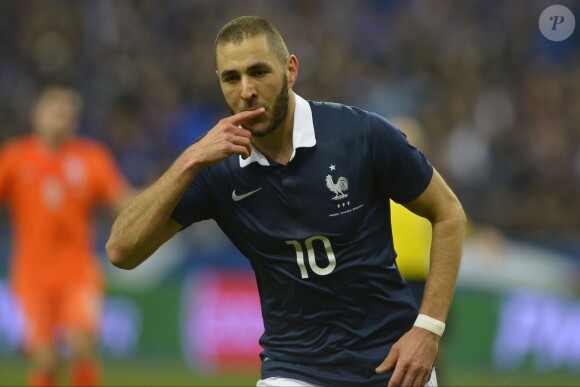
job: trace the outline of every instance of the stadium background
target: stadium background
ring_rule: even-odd
[[[472,222],[501,232],[507,239],[472,238],[467,242],[446,348],[446,383],[460,385],[578,385],[580,377],[580,31],[560,43],[546,40],[538,29],[538,17],[549,4],[565,4],[580,19],[580,3],[572,1],[354,1],[278,0],[274,1],[148,0],[51,1],[1,0],[0,5],[0,141],[29,131],[28,110],[35,92],[45,83],[61,79],[80,87],[86,106],[81,133],[104,141],[112,147],[125,173],[135,186],[145,186],[158,177],[184,147],[227,114],[213,70],[213,42],[218,29],[231,18],[246,14],[264,15],[279,28],[291,52],[297,55],[301,66],[295,91],[308,98],[344,102],[391,117],[413,116],[423,125],[430,145],[429,156],[460,197]],[[255,340],[261,327],[249,267],[210,221],[189,228],[136,271],[123,273],[102,260],[109,280],[102,346],[106,385],[251,385],[257,378],[256,357],[243,355],[258,352]],[[5,285],[10,234],[6,211],[0,211],[0,385],[22,384],[24,363],[17,350],[22,324]],[[99,216],[97,249],[102,252],[110,221]]]

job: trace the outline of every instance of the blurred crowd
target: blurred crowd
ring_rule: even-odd
[[[412,117],[421,125],[430,146],[426,153],[461,198],[471,219],[478,223],[494,225],[509,234],[526,238],[577,241],[580,215],[580,27],[566,41],[552,42],[543,37],[538,28],[539,14],[553,2],[530,0],[497,1],[471,0],[440,1],[340,0],[244,0],[109,0],[87,1],[65,0],[4,0],[0,1],[0,142],[29,131],[28,110],[37,90],[45,84],[60,80],[77,86],[84,96],[85,116],[81,133],[100,139],[111,146],[130,181],[139,187],[153,182],[188,144],[213,126],[227,112],[214,71],[214,39],[220,27],[234,17],[253,13],[267,18],[277,26],[300,63],[296,92],[306,98],[340,102],[380,113],[389,119]],[[570,8],[580,22],[580,3],[564,0],[557,2]]]

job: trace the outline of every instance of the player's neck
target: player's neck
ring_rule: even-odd
[[[253,137],[252,142],[253,146],[258,149],[261,153],[269,159],[279,164],[285,165],[288,163],[293,152],[293,132],[295,108],[295,98],[293,93],[291,92],[288,105],[288,110],[285,118],[275,131],[263,137]]]
[[[68,137],[64,136],[63,137],[59,136],[44,136],[39,133],[38,132],[38,137],[40,141],[48,151],[52,151],[51,152],[59,150],[67,141]]]

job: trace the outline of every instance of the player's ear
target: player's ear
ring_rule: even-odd
[[[298,61],[295,55],[290,55],[287,60],[286,65],[286,70],[288,81],[288,88],[291,89],[294,85],[296,81],[298,74],[298,65],[299,67]]]

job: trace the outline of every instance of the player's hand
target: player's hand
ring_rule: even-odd
[[[223,119],[218,122],[201,140],[191,146],[187,151],[201,166],[208,166],[216,163],[234,154],[240,155],[245,159],[251,154],[251,132],[239,126],[240,125],[257,117],[265,111],[264,107],[253,110],[244,111]]]
[[[394,367],[394,371],[387,387],[404,386],[423,386],[428,382],[438,350],[439,341],[440,337],[433,333],[421,328],[413,327],[394,344],[385,360],[374,370],[378,373],[386,373]]]

